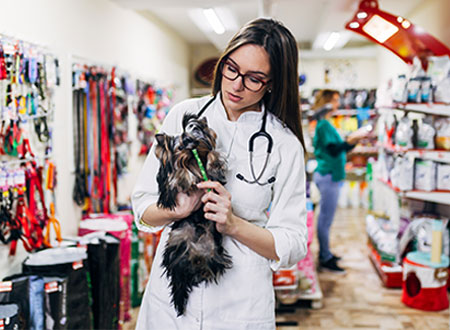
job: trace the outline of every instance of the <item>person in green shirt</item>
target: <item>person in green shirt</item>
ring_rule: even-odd
[[[352,149],[359,140],[367,135],[367,131],[359,130],[349,135],[345,141],[343,139],[329,120],[340,105],[340,96],[338,91],[329,89],[325,89],[318,92],[315,103],[312,108],[316,111],[313,117],[317,122],[313,143],[314,149],[314,153],[317,163],[313,179],[319,190],[321,195],[317,228],[317,232],[319,243],[319,269],[340,273],[345,273],[344,269],[337,264],[341,258],[330,252],[329,245],[329,234],[331,225],[333,221],[338,201],[340,188],[345,177],[345,173],[346,153]]]

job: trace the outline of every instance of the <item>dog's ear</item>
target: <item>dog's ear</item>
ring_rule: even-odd
[[[164,145],[164,143],[166,139],[166,135],[164,134],[156,134],[155,136],[156,142],[157,140],[158,145],[163,147]]]

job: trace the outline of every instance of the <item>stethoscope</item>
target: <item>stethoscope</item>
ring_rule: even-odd
[[[249,184],[257,184],[263,186],[275,182],[276,178],[273,176],[268,179],[267,182],[260,182],[260,178],[261,179],[266,169],[268,162],[269,157],[271,153],[273,145],[273,140],[270,134],[266,132],[267,111],[264,107],[264,111],[260,130],[256,132],[250,137],[248,150],[249,152],[250,167],[251,173],[253,180],[249,180],[244,177],[241,173],[237,173],[236,178]],[[267,146],[266,155],[263,167],[258,175],[255,174],[253,163],[253,159],[254,143],[255,139],[261,137],[267,139]],[[198,117],[201,117],[202,115],[216,98],[217,94],[213,98],[208,101],[201,109],[198,114]]]

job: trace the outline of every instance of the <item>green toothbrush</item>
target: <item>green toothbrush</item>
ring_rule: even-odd
[[[200,158],[196,149],[194,149],[196,148],[192,149],[192,153],[193,153],[196,160],[199,166],[201,173],[203,177],[204,181],[208,181],[208,177],[207,176],[206,171]],[[207,190],[210,191],[210,189]]]

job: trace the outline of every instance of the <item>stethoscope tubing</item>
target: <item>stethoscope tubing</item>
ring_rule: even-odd
[[[248,146],[250,165],[250,170],[253,180],[249,180],[245,178],[242,174],[239,173],[235,176],[239,179],[249,184],[257,184],[263,186],[275,182],[275,177],[271,177],[267,182],[259,182],[265,172],[268,162],[269,157],[271,153],[273,145],[273,140],[270,134],[266,132],[267,111],[265,108],[264,110],[261,127],[259,131],[255,132],[249,139],[249,148]],[[254,140],[259,137],[263,137],[268,141],[266,155],[263,167],[258,176],[257,174],[256,176],[253,164]],[[207,109],[216,98],[217,94],[216,94],[202,107],[198,114],[198,117],[202,116]]]

